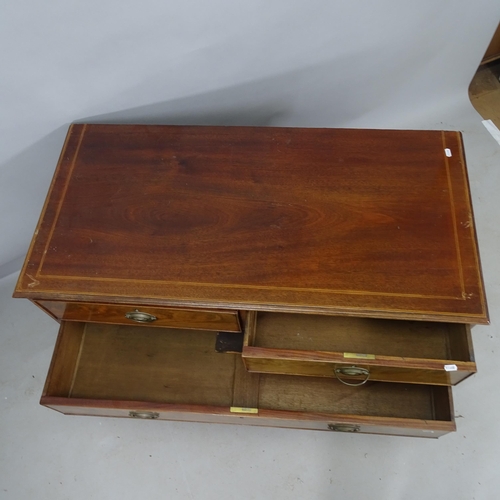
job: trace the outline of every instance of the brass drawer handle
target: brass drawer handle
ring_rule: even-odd
[[[360,427],[359,425],[347,424],[328,424],[328,430],[342,432],[358,432],[360,431]]]
[[[334,371],[336,378],[342,383],[346,385],[354,387],[363,385],[368,381],[370,374],[369,370],[367,369],[355,366],[344,366],[346,367],[336,368]],[[348,382],[340,377],[340,375],[351,377],[356,376],[364,376],[365,378],[361,381],[356,383]]]
[[[134,418],[151,419],[155,419],[159,418],[159,413],[157,412],[143,411],[130,411],[129,414],[130,417]]]
[[[126,318],[140,323],[148,323],[153,322],[157,320],[157,317],[153,315],[148,313],[142,312],[136,309],[135,311],[128,312],[125,314]]]

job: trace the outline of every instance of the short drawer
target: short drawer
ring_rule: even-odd
[[[450,387],[370,382],[356,390],[335,380],[318,377],[297,377],[251,374],[246,371],[238,354],[218,353],[214,349],[216,332],[179,331],[174,329],[148,329],[139,327],[70,322],[62,322],[51,365],[41,400],[42,404],[67,414],[90,415],[240,424],[335,431],[433,437],[455,430]]]
[[[244,345],[242,355],[246,368],[251,372],[337,378],[346,385],[362,385],[369,380],[377,381],[440,385],[455,385],[476,371],[470,329],[468,325],[411,321],[404,321],[261,312],[250,312],[247,317]]]
[[[139,324],[156,327],[163,327],[234,332],[240,332],[241,329],[237,311],[223,311],[204,309],[195,309],[137,306],[129,305],[102,304],[78,302],[39,301],[35,303],[60,320],[120,324],[124,325]]]

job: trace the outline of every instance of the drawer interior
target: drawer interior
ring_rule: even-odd
[[[322,351],[372,354],[376,355],[462,361],[466,362],[474,361],[470,336],[467,325],[417,321],[405,321],[363,318],[337,317],[326,316],[259,312],[257,315],[255,333],[250,342],[253,347],[302,351]]]
[[[218,354],[214,350],[216,333],[208,331],[190,331],[162,328],[151,329],[137,326],[106,325],[94,323],[63,323],[61,339],[65,344],[74,342],[72,361],[66,360],[66,368],[53,373],[46,389],[48,394],[67,397],[115,400],[130,400],[156,402],[230,406],[232,402],[232,384],[236,357]],[[62,358],[68,356],[69,348],[60,345],[56,348]]]
[[[314,377],[308,377],[264,374],[260,376],[259,407],[268,409],[304,412],[361,415],[429,420],[451,420],[449,405],[445,403],[447,399],[447,388],[435,386],[374,382],[370,382],[362,386],[353,388],[342,384],[336,380]]]
[[[142,327],[69,322],[63,322],[42,399],[52,397],[94,400],[135,401],[174,404],[217,406],[221,407],[250,406],[265,410],[325,414],[325,419],[330,415],[354,415],[429,420],[452,421],[448,388],[434,386],[372,382],[357,388],[348,387],[335,380],[310,377],[292,377],[276,375],[258,375],[245,372],[240,354],[230,353],[216,353],[215,348],[216,332],[204,331],[185,332],[167,328],[150,329]]]

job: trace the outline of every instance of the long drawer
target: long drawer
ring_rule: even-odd
[[[355,389],[330,378],[247,373],[239,354],[215,352],[216,333],[208,331],[181,331],[165,328],[152,329],[139,327],[62,321],[48,377],[41,400],[42,404],[67,414],[91,415],[242,424],[351,432],[437,437],[455,429],[450,387],[372,382]]]
[[[129,305],[105,304],[78,302],[50,301],[39,300],[34,302],[48,312],[58,320],[92,322],[128,325],[139,324],[147,326],[211,330],[233,332],[240,332],[241,328],[237,311],[227,311],[204,309],[194,309]]]
[[[476,371],[469,325],[411,321],[405,321],[261,312],[252,312],[248,314],[245,332],[245,338],[242,356],[246,367],[250,372],[337,378],[346,385],[362,385],[369,380],[378,381],[441,385],[455,385]]]

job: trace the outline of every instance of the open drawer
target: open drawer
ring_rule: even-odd
[[[63,321],[61,327],[43,394],[40,403],[67,414],[110,416],[243,424],[294,428],[433,437],[455,430],[450,387],[370,382],[356,390],[335,380],[318,377],[295,377],[253,374],[246,371],[239,354],[215,352],[216,333],[208,331],[182,331],[164,328],[149,328]]]
[[[247,317],[244,345],[242,355],[247,370],[251,372],[337,378],[347,385],[362,385],[369,380],[378,381],[441,385],[455,385],[476,371],[469,325],[413,321],[405,321],[262,312],[250,312]]]

